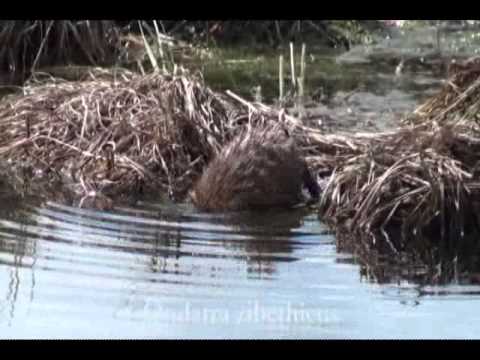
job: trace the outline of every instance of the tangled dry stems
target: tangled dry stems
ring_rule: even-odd
[[[8,97],[0,105],[0,157],[7,160],[16,167],[33,169],[38,177],[58,180],[80,197],[101,193],[110,197],[125,193],[137,193],[145,190],[169,194],[173,198],[182,199],[211,158],[248,122],[263,121],[273,116],[279,118],[278,113],[261,104],[252,104],[238,98],[234,101],[210,90],[200,78],[182,74],[173,76],[156,74],[145,77],[123,71],[119,77],[108,80],[97,79],[82,82],[52,81],[40,84],[29,84],[24,89],[25,95]],[[472,66],[454,74],[439,94],[417,109],[399,128],[383,133],[329,134],[304,126],[288,116],[283,117],[292,127],[300,148],[324,185],[320,208],[321,216],[339,228],[361,236],[374,244],[381,238],[395,254],[403,250],[412,236],[434,235],[442,239],[458,238],[478,227],[477,209],[480,186],[478,164],[480,145],[480,129],[477,121],[480,87],[478,67]]]
[[[184,194],[203,167],[229,137],[233,122],[237,120],[233,108],[229,109],[221,98],[205,86],[201,80],[182,75],[176,76],[151,75],[143,76],[123,72],[121,78],[112,81],[96,80],[80,82],[57,81],[25,86],[23,96],[11,96],[3,100],[0,106],[0,156],[15,166],[34,169],[34,174],[43,179],[59,180],[80,197],[95,193],[114,196],[122,193],[152,190],[178,196]]]
[[[480,103],[479,67],[471,66],[453,75],[439,94],[421,106],[398,128],[389,132],[376,134],[325,135],[312,134],[309,138],[311,148],[309,160],[314,168],[331,174],[326,184],[321,202],[321,214],[338,227],[368,239],[372,246],[381,238],[395,254],[407,248],[409,239],[427,236],[443,240],[455,240],[464,237],[468,233],[477,232],[479,223],[477,214],[480,184],[479,170],[480,128],[478,122],[478,107]]]

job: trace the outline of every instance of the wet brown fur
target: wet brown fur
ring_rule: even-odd
[[[190,195],[195,206],[201,209],[210,211],[263,209],[277,207],[292,207],[306,200],[302,192],[302,186],[306,187],[314,199],[318,199],[319,193],[318,185],[309,170],[305,161],[298,151],[293,140],[282,125],[278,124],[248,129],[228,143],[209,165],[195,186]]]

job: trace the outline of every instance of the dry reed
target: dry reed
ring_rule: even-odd
[[[99,193],[110,196],[131,192],[140,192],[147,189],[169,194],[175,198],[184,194],[203,167],[233,132],[235,122],[242,120],[228,103],[205,86],[200,78],[183,75],[171,76],[155,75],[141,76],[124,71],[119,78],[111,80],[96,80],[73,82],[50,79],[48,83],[29,83],[24,88],[24,95],[9,96],[0,102],[0,158],[9,162],[13,168],[29,168],[39,179],[56,180],[79,196],[84,197]]]
[[[440,93],[418,108],[412,116],[408,116],[400,127],[389,132],[373,134],[338,134],[334,135],[310,134],[307,138],[310,165],[326,176],[326,182],[320,206],[322,216],[338,227],[366,239],[373,245],[382,240],[395,254],[407,248],[409,239],[427,236],[445,240],[456,240],[479,230],[479,220],[477,213],[480,191],[480,174],[478,170],[480,145],[480,129],[477,119],[480,94],[479,68],[473,65],[454,73]]]

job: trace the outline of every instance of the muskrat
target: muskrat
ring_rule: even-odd
[[[307,200],[302,190],[305,186],[311,195],[311,199],[319,199],[319,186],[309,169],[304,158],[300,154],[293,139],[281,123],[272,125],[249,127],[224,147],[208,166],[194,187],[190,194],[192,201],[196,207],[207,211],[264,209],[278,207],[293,207]]]

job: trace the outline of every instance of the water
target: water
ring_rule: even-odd
[[[359,338],[478,337],[480,318],[476,311],[480,303],[480,286],[418,286],[406,283],[379,285],[363,280],[351,255],[337,253],[334,238],[315,216],[304,211],[256,215],[211,215],[199,213],[187,205],[176,206],[145,202],[132,207],[120,208],[108,213],[75,208],[49,202],[41,204],[17,204],[2,212],[0,222],[0,338]]]
[[[308,121],[320,121],[326,131],[384,131],[397,125],[399,118],[436,93],[446,79],[447,73],[446,68],[451,58],[462,59],[478,55],[480,40],[480,32],[478,28],[441,28],[437,34],[437,27],[428,26],[414,29],[392,29],[392,36],[369,46],[360,45],[345,53],[308,44],[306,48],[305,67],[305,97],[306,117]],[[285,93],[292,93],[291,76],[290,51],[288,45],[281,49],[261,51],[242,48],[228,49],[214,49],[212,57],[191,65],[201,70],[207,83],[216,90],[222,91],[228,89],[252,101],[257,99],[267,103],[276,103],[279,95],[279,56],[283,54],[284,60]],[[297,42],[294,46],[294,66],[295,76],[299,76],[301,45]],[[404,69],[398,72],[398,68]]]
[[[419,71],[413,74],[407,69],[400,77],[394,72],[401,59],[394,60],[392,66],[385,66],[376,60],[343,62],[339,56],[331,50],[312,48],[307,49],[305,77],[305,95],[303,101],[304,112],[303,119],[306,122],[320,123],[325,131],[332,132],[345,131],[382,131],[395,126],[399,119],[405,112],[412,111],[416,106],[434,93],[442,84],[443,77],[432,69]],[[255,53],[246,53],[238,51],[216,50],[217,56],[198,65],[209,85],[217,91],[232,90],[247,100],[277,103],[279,94],[278,75],[278,54],[284,54],[285,92],[291,99],[286,105],[291,114],[297,115],[294,98],[295,91],[292,86],[289,56],[288,51],[266,51],[260,55]],[[295,72],[299,72],[300,62],[300,49],[296,49]]]
[[[380,284],[363,276],[365,272],[350,253],[338,253],[335,238],[313,213],[302,210],[261,214],[201,214],[187,204],[173,205],[152,200],[118,207],[109,212],[74,208],[59,203],[29,199],[23,201],[13,198],[0,187],[0,338],[480,338],[480,285],[461,285],[454,281],[446,285],[424,285],[402,280]],[[311,50],[307,66],[307,95],[322,98],[316,104],[316,116],[333,129],[382,129],[394,125],[397,114],[413,110],[420,101],[435,92],[441,85],[442,75],[422,69],[395,76],[395,62],[387,66],[360,56],[346,64],[331,54]],[[278,53],[261,55],[245,53],[243,63],[237,54],[224,53],[221,59],[201,64],[208,82],[219,89],[236,89],[242,96],[251,97],[251,88],[260,86],[267,101],[275,100]],[[405,50],[396,42],[395,48]]]

